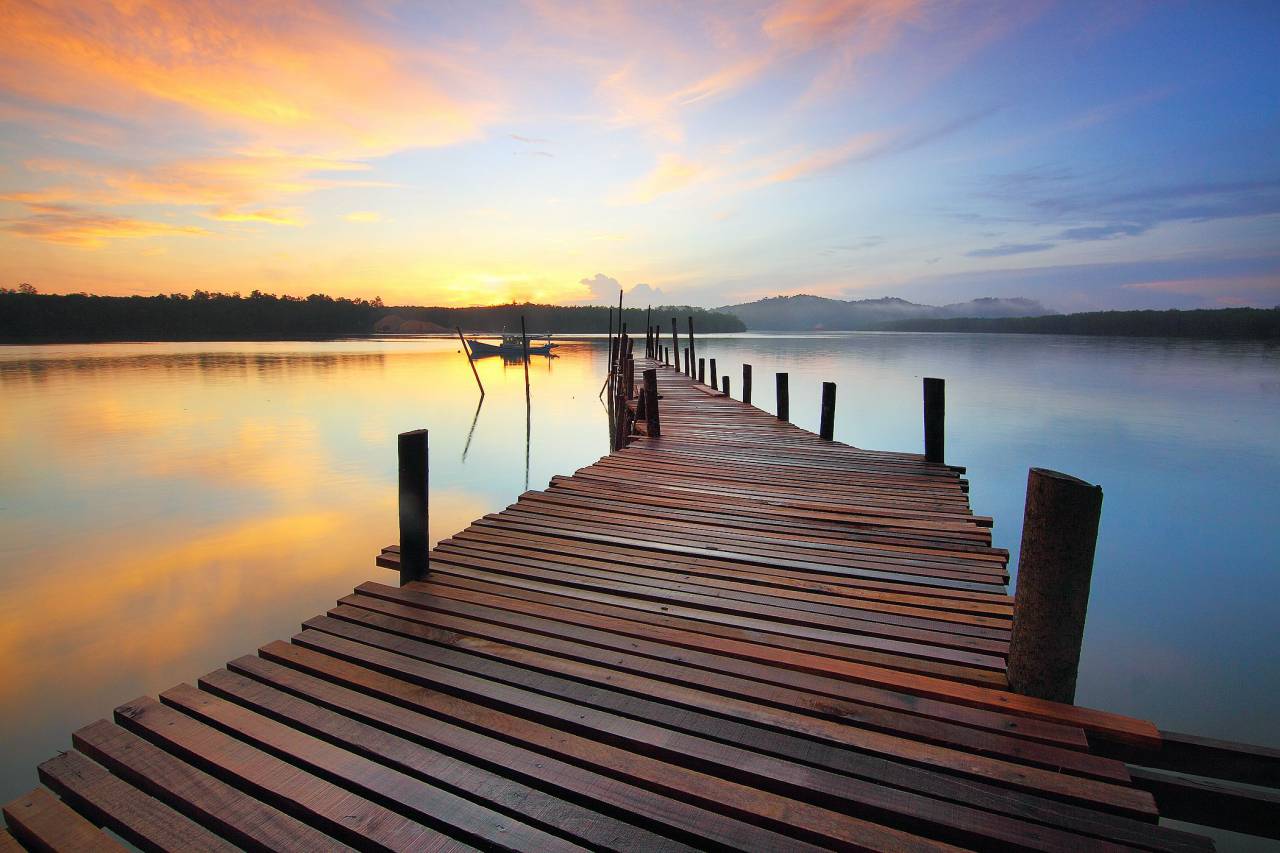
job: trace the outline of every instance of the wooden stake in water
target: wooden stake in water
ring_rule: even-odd
[[[1007,673],[1012,692],[1068,704],[1074,700],[1103,495],[1100,487],[1056,471],[1034,468],[1029,471]]]
[[[400,584],[425,579],[429,568],[428,481],[428,430],[420,429],[398,434],[398,445],[400,561]]]
[[[831,382],[824,382],[822,386],[822,394],[820,416],[820,437],[827,440],[833,440],[836,393],[836,384]]]
[[[471,355],[470,349],[461,331],[460,327],[455,327],[465,355],[466,355],[479,389],[482,399],[485,393],[483,386]]]
[[[777,415],[778,419],[786,421],[789,420],[789,398],[788,377],[787,373],[780,372],[776,374],[776,397]]]
[[[749,364],[743,364],[743,371],[742,401],[747,404],[751,404],[752,388],[752,366]]]
[[[944,463],[945,414],[945,381],[939,378],[923,378],[924,429],[925,458],[929,462]]]

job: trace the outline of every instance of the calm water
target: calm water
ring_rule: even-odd
[[[478,362],[487,393],[483,405],[456,341],[419,339],[323,342],[134,344],[0,348],[0,719],[6,762],[0,793],[5,801],[34,784],[34,765],[69,745],[69,732],[130,699],[190,680],[269,640],[284,637],[362,580],[393,576],[372,566],[378,548],[395,540],[395,434],[422,425],[431,429],[432,536],[445,537],[547,480],[590,463],[608,450],[605,412],[597,397],[605,362],[602,341],[565,342],[553,360],[535,358],[530,370],[532,414],[526,423],[523,369],[491,358]],[[866,447],[916,451],[921,448],[920,377],[947,378],[948,461],[968,466],[974,511],[995,516],[995,543],[1017,552],[1027,467],[1050,466],[1102,484],[1106,495],[1077,701],[1152,719],[1161,727],[1280,746],[1280,524],[1280,350],[1255,344],[961,335],[847,334],[843,335],[707,337],[698,346],[740,390],[742,362],[755,366],[755,404],[773,410],[773,372],[789,371],[794,422],[816,430],[821,380],[838,382],[836,438]]]

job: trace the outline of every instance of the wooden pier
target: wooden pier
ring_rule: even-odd
[[[753,850],[1211,850],[1205,838],[1158,825],[1157,801],[1119,756],[1160,755],[1165,737],[1150,722],[1013,694],[1005,670],[1012,612],[1005,551],[991,546],[991,519],[972,514],[962,470],[912,454],[869,451],[827,441],[651,360],[636,359],[636,368],[657,370],[662,436],[639,435],[626,446],[437,544],[424,582],[366,582],[293,635],[157,697],[140,697],[72,735],[71,749],[40,766],[41,789],[4,807],[5,820],[18,843],[33,849],[109,849],[103,826],[145,849],[628,850]],[[399,569],[399,548],[388,547],[376,562]]]

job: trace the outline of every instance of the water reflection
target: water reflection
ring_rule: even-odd
[[[395,434],[426,425],[431,431],[431,538],[438,539],[514,501],[520,491],[591,463],[609,447],[604,342],[560,342],[556,359],[536,358],[525,364],[477,359],[483,400],[457,340],[242,344],[152,344],[0,348],[0,655],[10,666],[0,684],[0,712],[11,749],[0,796],[15,796],[34,783],[33,766],[67,745],[70,731],[133,697],[193,678],[269,640],[283,637],[376,571],[372,556],[395,538]],[[1280,600],[1280,489],[1280,352],[1255,344],[1005,336],[861,334],[705,337],[697,348],[740,388],[741,363],[753,364],[756,405],[773,410],[773,371],[789,371],[792,417],[816,430],[821,381],[838,383],[836,438],[867,447],[918,452],[922,444],[920,377],[946,377],[949,460],[969,467],[974,511],[995,516],[995,544],[1017,550],[1027,466],[1056,467],[1103,484],[1106,495],[1079,692],[1080,702],[1152,718],[1165,727],[1279,745],[1280,669],[1275,601]]]

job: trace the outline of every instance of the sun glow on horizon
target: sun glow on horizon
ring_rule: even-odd
[[[1056,307],[1189,307],[1280,302],[1280,146],[1272,99],[1280,74],[1270,57],[1280,24],[1266,12],[1199,2],[1180,7],[1007,2],[966,8],[934,0],[755,0],[668,8],[630,0],[604,5],[571,0],[527,0],[464,9],[355,6],[310,0],[284,7],[169,1],[40,4],[15,0],[5,6],[6,38],[0,46],[0,285],[34,282],[43,292],[164,293],[197,289],[333,295],[437,305],[607,301],[601,279],[675,302],[714,306],[780,293],[808,292],[842,298],[891,295],[941,303],[980,296],[1026,296]]]

